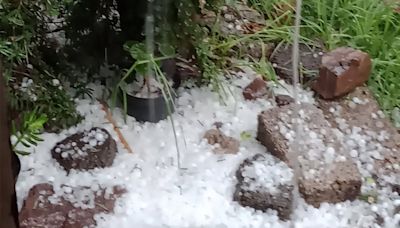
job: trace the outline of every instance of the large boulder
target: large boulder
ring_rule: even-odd
[[[70,171],[72,169],[85,170],[108,167],[112,165],[117,152],[117,148],[116,143],[107,130],[100,128],[92,128],[90,130],[74,134],[70,136],[55,145],[51,152],[52,156],[66,171]]]

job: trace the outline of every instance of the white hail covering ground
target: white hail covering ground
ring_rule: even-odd
[[[201,88],[181,89],[177,103],[177,110],[173,116],[176,126],[183,170],[177,171],[176,149],[171,123],[168,119],[157,124],[140,124],[131,118],[124,124],[121,113],[116,111],[114,117],[135,153],[129,154],[123,148],[111,126],[107,121],[99,103],[89,100],[78,100],[78,109],[86,119],[77,126],[58,134],[43,134],[45,140],[35,148],[31,155],[21,158],[22,167],[17,186],[18,202],[20,208],[29,190],[33,185],[44,182],[53,184],[57,195],[62,195],[72,190],[59,187],[65,185],[75,188],[90,186],[94,191],[100,187],[110,187],[120,185],[127,189],[127,193],[117,200],[114,214],[96,216],[98,227],[107,228],[159,228],[164,227],[179,228],[183,227],[202,228],[290,227],[290,223],[280,221],[273,210],[265,213],[241,206],[232,200],[236,182],[235,173],[240,163],[257,153],[265,153],[266,149],[255,140],[257,125],[257,116],[261,111],[273,107],[268,100],[246,101],[241,96],[242,88],[248,84],[253,76],[244,72],[245,77],[240,77],[227,84],[233,95],[225,100],[227,104],[221,104],[217,94],[207,87]],[[69,135],[93,127],[102,127],[108,130],[118,143],[119,152],[112,167],[85,172],[72,172],[68,175],[51,157],[50,151],[56,143]],[[400,217],[390,216],[387,212],[400,202],[399,197],[390,199],[388,193],[383,192],[378,203],[372,206],[363,201],[345,202],[334,205],[324,204],[318,209],[306,205],[303,201],[294,214],[294,220],[298,228],[331,228],[375,227],[373,213],[380,213],[385,220],[388,228],[395,227]],[[246,131],[252,135],[252,139],[241,139],[240,152],[236,155],[217,155],[212,153],[212,148],[202,137],[206,130],[210,129],[216,120],[224,123],[222,129],[225,134],[240,139],[241,132]],[[312,92],[301,91],[301,101],[313,103]],[[274,175],[291,175],[291,172],[275,170]],[[83,197],[76,194],[75,199]],[[286,92],[280,88],[279,93]]]

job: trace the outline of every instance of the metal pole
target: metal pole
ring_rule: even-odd
[[[5,82],[2,73],[2,68],[0,64],[0,228],[18,228],[18,211],[16,202],[15,183],[15,179],[13,174],[12,163],[12,156],[13,156],[10,145],[10,132],[8,122],[7,113],[6,90]]]

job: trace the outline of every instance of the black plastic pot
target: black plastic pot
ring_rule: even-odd
[[[174,112],[173,102],[171,98],[167,98],[169,102],[166,102],[163,96],[161,96],[154,98],[143,98],[132,96],[127,93],[127,115],[134,117],[137,121],[142,122],[149,122],[156,123],[167,118],[171,114]],[[169,110],[167,105],[167,104],[169,105]]]

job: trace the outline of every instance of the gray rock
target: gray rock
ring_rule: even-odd
[[[293,194],[292,196],[293,186],[291,180],[291,176],[286,180],[283,178],[277,181],[276,185],[269,188],[262,181],[256,177],[247,177],[245,169],[254,166],[254,163],[261,163],[266,166],[274,167],[275,164],[282,163],[277,159],[273,157],[266,157],[270,155],[259,154],[251,158],[245,160],[240,166],[236,174],[238,181],[234,195],[234,200],[243,206],[247,206],[257,210],[266,211],[269,209],[277,211],[279,217],[283,220],[289,219],[292,211],[292,206]],[[286,172],[290,168],[283,164],[283,167],[287,169]],[[279,168],[282,168],[281,164]]]
[[[70,136],[55,145],[51,152],[52,156],[66,171],[70,171],[71,169],[84,170],[88,170],[96,168],[102,168],[111,166],[116,155],[117,151],[116,143],[110,134],[105,129],[97,128],[92,128],[91,130],[78,133]]]

